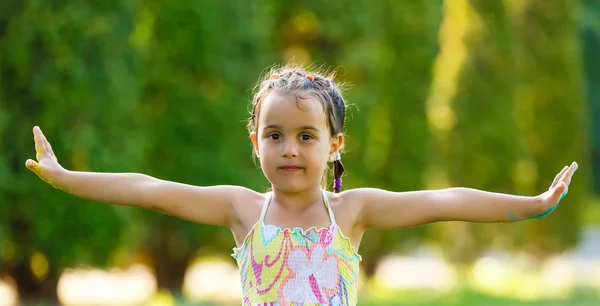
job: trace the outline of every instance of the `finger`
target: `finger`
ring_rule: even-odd
[[[36,154],[36,158],[39,162],[41,157],[45,156],[46,152],[46,150],[41,133],[41,130],[36,125],[33,130],[34,135],[34,139]]]
[[[42,134],[42,135],[44,142],[46,150],[51,157],[56,160],[56,156],[53,151],[52,147],[50,143],[47,139],[43,133]]]
[[[49,155],[51,155],[52,149],[51,151],[50,145],[48,141],[43,132],[42,132],[40,128],[39,131],[41,137],[42,143],[45,149],[45,152]]]
[[[551,188],[554,188],[560,180],[565,172],[569,167],[567,166],[565,166],[555,177],[551,186]]]
[[[34,161],[30,159],[28,159],[25,164],[28,169],[29,169],[36,174],[39,175],[41,174],[41,170],[39,166],[39,164]]]
[[[568,186],[563,182],[561,182],[557,187],[554,193],[553,197],[554,203],[556,203],[557,206],[563,198],[567,195],[568,191]]]
[[[50,143],[49,142],[47,143],[49,152],[51,157],[56,161],[57,161],[57,158]]]
[[[34,132],[37,138],[36,144],[39,143],[36,147],[40,147],[40,152],[36,156],[37,160],[40,161],[40,158],[47,156],[54,159],[55,160],[57,160],[54,154],[51,146],[47,139],[39,127],[35,127]]]
[[[559,182],[564,182],[566,177],[567,177],[569,172],[572,168],[572,165],[570,165],[562,174],[559,180]]]
[[[571,181],[571,179],[578,167],[577,163],[573,162],[569,168],[569,170],[564,174],[562,179],[561,181],[565,182],[567,188]]]
[[[567,187],[566,183],[565,183],[561,181],[557,185],[554,189],[554,193],[553,196],[558,196],[563,193],[566,193],[567,191]]]

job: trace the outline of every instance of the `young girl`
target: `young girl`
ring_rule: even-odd
[[[26,167],[53,186],[79,197],[107,203],[152,209],[199,223],[226,226],[232,230],[237,246],[232,253],[239,266],[244,305],[357,305],[357,281],[360,257],[357,252],[364,232],[368,229],[394,229],[416,226],[439,221],[502,222],[544,217],[553,211],[566,192],[577,166],[575,162],[558,173],[548,191],[533,197],[507,195],[465,188],[407,192],[394,192],[371,188],[360,188],[340,192],[343,167],[339,156],[344,146],[344,127],[346,104],[339,89],[331,78],[296,67],[284,67],[272,71],[259,84],[253,99],[248,128],[255,155],[259,158],[262,171],[271,184],[273,191],[262,193],[236,186],[198,187],[162,180],[141,174],[97,173],[68,171],[59,164],[50,144],[37,126],[33,128],[37,161],[27,160]],[[322,188],[329,162],[334,166],[334,194]]]

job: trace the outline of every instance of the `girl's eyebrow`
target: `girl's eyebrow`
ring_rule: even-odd
[[[305,126],[300,126],[296,129],[301,130],[312,130],[318,132],[320,132],[321,131],[317,128],[313,126],[307,125],[303,125]],[[270,129],[281,129],[281,126],[275,124],[271,124],[264,127],[263,130]]]

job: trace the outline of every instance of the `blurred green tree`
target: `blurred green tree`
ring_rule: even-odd
[[[143,70],[140,74],[143,85],[143,106],[139,115],[148,120],[144,128],[148,141],[144,150],[146,158],[142,169],[148,174],[164,179],[202,186],[229,184],[241,185],[260,190],[266,188],[266,181],[251,159],[251,146],[245,126],[250,98],[249,92],[262,69],[275,61],[271,33],[272,24],[271,1],[249,2],[237,1],[236,6],[207,1],[197,2],[191,1],[183,2],[161,1],[150,3],[140,11],[136,28],[138,33],[150,33],[137,39],[143,58]],[[149,256],[155,269],[159,287],[177,292],[181,287],[185,271],[199,249],[204,254],[228,256],[235,245],[230,231],[225,228],[194,224],[153,212],[141,211],[145,226],[140,243],[141,252]]]
[[[41,296],[56,300],[56,282],[63,268],[81,264],[102,265],[108,262],[126,222],[118,213],[118,208],[87,202],[58,191],[43,183],[24,167],[24,161],[35,156],[32,131],[33,125],[40,125],[50,140],[60,161],[66,168],[75,170],[102,171],[136,169],[144,160],[140,125],[142,118],[131,116],[139,106],[139,84],[135,76],[139,67],[136,51],[129,47],[128,40],[133,24],[133,6],[127,2],[115,2],[110,5],[100,1],[51,5],[45,2],[9,2],[8,11],[2,10],[0,52],[0,219],[0,268],[16,279],[20,295],[25,301]]]
[[[539,250],[542,255],[572,246],[576,243],[581,226],[581,208],[589,186],[589,170],[585,163],[588,159],[589,142],[587,113],[589,109],[584,99],[585,94],[581,57],[578,51],[580,47],[578,14],[581,3],[567,0],[551,2],[539,0],[528,0],[518,4],[514,4],[513,11],[514,28],[518,38],[517,59],[518,82],[516,88],[517,122],[524,146],[525,154],[529,166],[519,169],[529,175],[528,179],[522,182],[521,189],[528,194],[540,193],[548,189],[555,175],[564,166],[570,164],[573,160],[580,161],[582,168],[578,173],[568,195],[554,213],[545,219],[528,223],[528,230],[518,237],[522,243],[529,243]]]
[[[600,194],[600,94],[600,57],[597,55],[600,54],[600,2],[592,0],[583,0],[581,11],[586,13],[583,13],[581,34],[583,59],[587,89],[587,98],[590,111],[588,117],[590,121],[590,135],[588,138],[591,142],[591,155],[589,159],[593,177],[593,189],[596,194]]]
[[[344,188],[375,187],[398,191],[414,190],[423,188],[423,171],[427,162],[425,153],[429,138],[425,117],[424,104],[431,78],[431,66],[437,50],[436,37],[441,16],[440,1],[423,2],[405,1],[383,1],[348,5],[337,2],[308,2],[300,7],[281,6],[281,16],[286,16],[280,34],[284,49],[293,54],[304,55],[304,61],[324,63],[337,68],[338,81],[348,82],[346,98],[350,105],[348,112],[346,151],[343,158],[347,169]],[[375,231],[366,233],[360,247],[364,270],[369,277],[373,273],[380,258],[389,252],[410,244],[415,239],[424,235],[423,228],[400,231]]]
[[[513,193],[517,191],[513,176],[522,152],[520,139],[514,116],[514,85],[516,71],[505,68],[515,66],[514,41],[505,9],[501,1],[456,1],[447,3],[447,18],[463,18],[445,26],[447,38],[448,52],[454,52],[454,58],[450,57],[446,60],[460,63],[455,73],[455,90],[454,95],[442,97],[439,93],[431,98],[432,120],[437,112],[434,107],[440,108],[444,107],[441,100],[447,99],[450,119],[438,118],[433,124],[444,139],[439,138],[434,150],[442,158],[450,185],[467,187],[496,192]],[[439,231],[445,245],[445,249],[452,260],[468,262],[474,259],[484,250],[510,231],[500,230],[498,225],[466,223],[454,223],[440,226],[451,229]],[[444,76],[443,67],[454,67],[440,65],[436,72]],[[441,124],[445,119],[451,121],[447,125]],[[452,28],[460,29],[453,32]]]

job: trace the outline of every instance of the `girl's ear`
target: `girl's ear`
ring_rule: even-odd
[[[335,156],[339,153],[340,153],[344,146],[344,137],[342,133],[339,133],[331,137],[330,146],[330,158],[336,157]]]
[[[257,136],[255,131],[252,131],[249,136],[251,140],[254,150],[257,156],[259,156],[258,145],[257,140]]]

